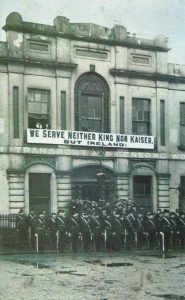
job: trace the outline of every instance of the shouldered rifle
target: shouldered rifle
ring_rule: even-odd
[[[79,236],[81,243],[82,249],[84,250],[83,237],[81,232],[80,231]]]
[[[38,246],[38,233],[35,233],[36,243],[36,250],[38,254],[38,249],[39,251]]]
[[[124,245],[126,249],[127,241],[127,233],[128,235],[126,228],[124,231]]]
[[[28,234],[29,244],[31,248],[31,227],[29,225],[28,230]]]
[[[136,230],[134,233],[135,240],[135,244],[137,250],[138,242],[138,235]]]
[[[104,235],[104,240],[105,250],[106,252],[106,248],[107,238],[107,230],[105,228]]]
[[[59,230],[57,230],[56,235],[56,242],[57,254],[59,251],[59,233],[60,235]]]
[[[162,232],[160,232],[160,234],[162,238],[162,251],[164,252],[165,251],[164,244],[164,233]]]

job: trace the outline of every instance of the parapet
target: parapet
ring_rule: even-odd
[[[121,45],[125,46],[138,48],[149,49],[156,51],[162,51],[166,52],[170,49],[167,46],[167,38],[161,35],[157,37],[152,40],[148,39],[138,38],[135,34],[131,35],[124,26],[120,25],[116,25],[111,29],[106,27],[91,23],[70,23],[69,19],[63,16],[57,16],[54,20],[54,25],[49,25],[27,22],[22,21],[22,18],[20,14],[16,12],[12,12],[6,19],[6,25],[2,28],[6,31],[10,30],[38,34],[53,36],[62,36],[66,38],[73,39],[79,39],[86,40],[94,42],[117,45]]]

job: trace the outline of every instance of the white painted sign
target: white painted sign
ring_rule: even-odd
[[[80,146],[99,147],[103,147],[124,148],[147,149],[154,149],[154,136],[130,135],[111,133],[88,132],[78,131],[57,130],[39,129],[27,129],[27,143],[38,144],[47,144],[70,145]]]
[[[27,143],[49,144],[72,145],[80,146],[101,147],[126,148],[145,149],[154,149],[154,136],[129,135],[120,134],[104,133],[90,132],[74,131],[55,130],[41,129],[27,129]]]

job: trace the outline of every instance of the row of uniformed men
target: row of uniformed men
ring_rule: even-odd
[[[165,250],[169,250],[170,247],[180,247],[184,248],[185,244],[185,214],[171,213],[166,209],[164,212],[158,211],[154,214],[150,212],[144,214],[140,212],[131,211],[120,215],[114,210],[111,214],[107,214],[106,210],[102,210],[100,214],[91,214],[74,212],[70,215],[63,210],[59,210],[57,214],[53,213],[48,217],[42,212],[37,217],[33,211],[27,216],[21,209],[16,219],[16,226],[18,233],[20,247],[24,247],[29,235],[29,241],[31,249],[43,253],[45,246],[48,241],[53,249],[62,252],[68,250],[75,252],[81,249],[85,251],[94,250],[92,251],[115,250],[119,251],[124,248],[129,250],[134,247],[141,249],[145,244],[151,249],[159,246]]]

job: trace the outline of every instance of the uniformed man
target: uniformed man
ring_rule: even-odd
[[[57,214],[56,218],[56,222],[57,238],[57,250],[61,252],[64,252],[66,249],[69,236],[69,230],[68,226],[67,217],[65,210],[61,209],[60,209]]]
[[[177,229],[179,232],[180,246],[183,250],[185,247],[185,214],[183,213],[179,213],[179,217],[177,225]]]
[[[125,222],[126,230],[126,248],[127,250],[131,250],[134,245],[135,239],[135,231],[136,223],[136,219],[132,212],[130,213],[126,216]]]
[[[36,216],[35,211],[32,210],[28,216],[27,219],[28,228],[29,236],[29,241],[31,250],[35,250],[35,228]]]
[[[102,239],[101,224],[99,215],[95,212],[95,214],[90,215],[89,218],[89,225],[91,230],[92,236],[92,243],[94,251],[100,251],[102,247]]]
[[[137,249],[141,249],[143,246],[144,240],[145,238],[143,233],[144,231],[144,221],[142,213],[138,213],[135,217],[135,244]]]
[[[151,215],[146,219],[144,226],[144,233],[145,231],[147,233],[147,237],[146,235],[149,245],[149,247],[152,251],[156,245],[156,234],[157,230],[155,222],[155,219],[153,214],[149,214]]]
[[[164,251],[168,252],[170,247],[171,234],[171,230],[170,217],[169,210],[165,209],[163,213],[163,216],[160,220],[159,227],[160,232],[164,234],[164,243],[163,248],[164,246]]]
[[[42,211],[40,214],[39,212],[38,218],[36,218],[35,226],[36,238],[38,238],[37,242],[38,244],[36,245],[37,247],[38,252],[42,254],[44,253],[46,240],[47,228],[47,221],[45,216]]]
[[[83,248],[83,244],[82,233],[80,232],[79,219],[80,218],[78,213],[76,212],[71,215],[69,228],[70,228],[71,241],[72,249],[73,252],[77,252],[79,248],[79,241],[81,244],[82,250]]]
[[[112,217],[111,220],[112,229],[111,246],[111,250],[118,251],[120,250],[122,245],[123,231],[122,223],[120,217],[120,215],[116,212],[118,211],[113,211]]]
[[[87,214],[88,213],[83,212],[80,216],[79,221],[79,225],[80,233],[82,234],[83,244],[83,250],[87,252],[88,251],[90,250],[92,243],[92,232],[90,226],[90,220]]]
[[[48,236],[49,237],[50,245],[52,249],[56,249],[56,245],[57,239],[56,235],[57,229],[56,218],[56,216],[57,218],[56,213],[53,212],[47,219]]]
[[[20,209],[17,216],[16,217],[16,228],[18,232],[18,243],[20,248],[25,248],[27,243],[28,237],[28,232],[27,219],[26,214],[25,214],[23,209]]]
[[[177,217],[175,213],[173,212],[171,212],[170,217],[171,234],[171,248],[176,248],[177,246],[178,241],[177,226]]]

